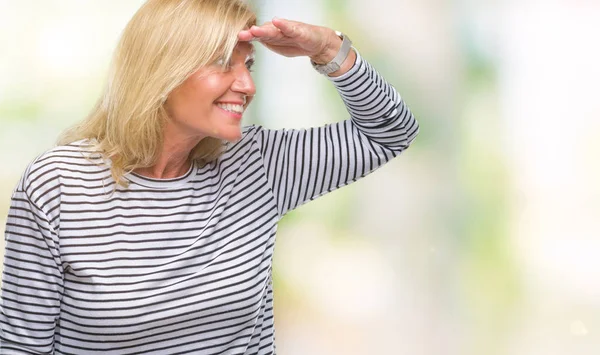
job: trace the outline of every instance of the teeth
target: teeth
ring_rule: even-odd
[[[239,114],[243,113],[244,109],[243,105],[229,104],[228,102],[227,104],[221,103],[217,103],[217,106],[227,111]]]

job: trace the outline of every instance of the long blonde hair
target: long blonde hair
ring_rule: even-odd
[[[111,174],[118,185],[126,186],[125,174],[138,168],[152,166],[158,158],[163,144],[163,128],[168,116],[164,105],[168,95],[198,69],[224,57],[227,64],[237,41],[237,35],[240,30],[256,23],[256,14],[242,0],[147,0],[136,13],[127,25],[116,48],[103,95],[86,119],[64,132],[57,142],[62,145],[88,138],[95,146],[93,150],[101,153],[103,157],[111,161]],[[203,165],[217,158],[222,152],[223,142],[217,138],[206,137],[191,151],[190,158]]]

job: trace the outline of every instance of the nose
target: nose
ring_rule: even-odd
[[[231,89],[236,92],[238,92],[250,97],[255,95],[256,91],[256,86],[255,88],[254,82],[249,70],[244,64],[235,69],[235,79],[232,85]]]

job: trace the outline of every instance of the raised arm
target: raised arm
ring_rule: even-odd
[[[303,130],[260,130],[258,138],[268,178],[276,199],[280,216],[314,198],[352,182],[374,170],[407,148],[418,132],[418,125],[410,111],[394,88],[389,84],[355,51],[351,50],[337,71],[328,74],[344,102],[350,115],[350,119],[331,125]],[[325,64],[334,59],[343,48],[341,39],[332,29],[279,19],[275,19],[261,26],[255,26],[239,34],[240,40],[258,40],[274,52],[287,56],[306,56],[318,64]]]
[[[338,90],[351,116],[348,120],[321,127],[302,130],[274,130],[262,129],[258,137],[268,178],[271,184],[281,215],[308,201],[363,177],[399,154],[407,148],[418,132],[418,125],[410,111],[394,88],[383,80],[368,63],[359,56],[352,69],[342,76],[331,79]]]

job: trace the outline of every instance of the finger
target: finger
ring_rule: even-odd
[[[255,38],[249,30],[243,30],[238,33],[238,40],[242,41],[246,41],[246,42],[254,40]]]
[[[259,39],[269,39],[278,38],[282,37],[281,31],[277,28],[271,23],[260,26],[253,26],[249,29],[253,36]]]
[[[275,37],[279,34],[279,30],[275,28],[271,23],[259,26],[253,26],[249,29],[253,36],[254,36],[261,39],[266,38],[271,38]]]
[[[290,37],[297,37],[301,34],[299,23],[279,18],[274,17],[272,22],[274,26],[278,28],[285,36]]]

